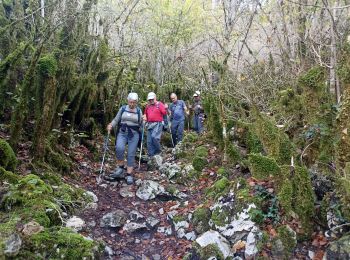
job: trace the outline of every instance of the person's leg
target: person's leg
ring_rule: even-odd
[[[204,114],[200,114],[199,116],[198,114],[198,133],[201,134],[203,132],[204,128],[203,124],[204,122]]]
[[[154,155],[153,140],[152,134],[153,130],[154,129],[149,129],[151,130],[147,130],[147,148],[148,154],[149,156],[153,156]]]
[[[174,147],[177,143],[177,135],[178,121],[174,120],[173,119],[171,126],[171,133]]]
[[[154,155],[157,154],[159,154],[161,151],[161,147],[160,142],[162,131],[162,126],[164,126],[160,123],[159,123],[153,128],[152,135],[152,140]]]
[[[129,136],[128,141],[127,162],[127,182],[128,184],[132,184],[133,182],[133,176],[132,176],[134,164],[135,164],[135,156],[138,144],[139,139],[139,135],[138,132],[133,132],[133,137],[130,138]]]
[[[183,135],[185,124],[185,120],[181,120],[178,125],[177,134],[177,143],[181,141],[182,141]]]
[[[198,134],[198,115],[194,115],[193,119],[194,129]]]
[[[119,131],[116,142],[116,148],[115,146],[116,151],[117,163],[118,166],[111,175],[114,178],[118,178],[123,177],[124,171],[124,154],[127,141],[127,135],[124,133]]]

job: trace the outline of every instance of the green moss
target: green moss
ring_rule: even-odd
[[[185,134],[182,141],[185,144],[192,144],[196,142],[196,140],[197,142],[199,138],[197,134],[190,132],[189,133],[185,133]]]
[[[186,217],[183,215],[177,215],[172,218],[173,223],[177,223],[182,221],[186,221]]]
[[[70,173],[71,168],[72,166],[72,162],[69,157],[68,157],[61,151],[56,151],[50,146],[53,144],[47,144],[45,148],[45,160],[49,165],[53,167],[60,172],[65,173]]]
[[[85,239],[84,237],[79,234],[73,232],[67,228],[63,228],[58,230],[54,229],[49,229],[39,233],[31,236],[30,239],[26,239],[23,249],[18,256],[19,257],[28,252],[35,252],[40,258],[61,259],[94,259],[98,257],[98,253],[99,249],[97,244],[93,241]]]
[[[225,194],[230,190],[231,186],[232,183],[225,177],[222,177],[222,178],[218,180],[209,188],[208,188],[206,192],[207,196],[211,197],[216,199]]]
[[[220,250],[216,244],[210,244],[202,248],[198,249],[199,247],[198,248],[197,246],[197,250],[200,256],[200,259],[207,259],[213,257],[218,260],[223,260],[225,259],[223,255]]]
[[[249,167],[253,176],[257,179],[265,179],[269,177],[270,175],[274,176],[279,174],[281,170],[277,163],[275,159],[258,154],[249,154],[249,163],[250,167]]]
[[[291,213],[292,209],[293,191],[293,187],[291,181],[287,179],[285,179],[281,186],[277,195],[279,202],[282,207],[286,213],[287,214]]]
[[[178,190],[174,185],[170,185],[166,187],[166,191],[171,194],[174,195],[178,192]]]
[[[231,143],[227,145],[227,153],[229,162],[234,163],[234,164],[240,162],[241,158],[240,152],[237,147],[236,145],[235,147],[235,145]]]
[[[196,209],[193,214],[192,222],[196,231],[200,234],[205,232],[209,230],[210,228],[209,224],[208,224],[211,217],[211,212],[209,208],[205,207],[200,207]]]
[[[261,153],[263,150],[263,146],[258,137],[253,131],[249,130],[248,130],[246,134],[245,141],[248,151],[248,153]]]
[[[277,228],[277,234],[278,234],[277,238],[280,239],[283,245],[284,249],[284,255],[285,259],[290,259],[290,257],[294,250],[297,244],[296,235],[290,227],[286,226],[281,226]]]
[[[39,73],[43,76],[50,77],[54,77],[58,68],[57,61],[53,55],[49,54],[40,58],[38,62],[38,69]]]
[[[195,170],[201,172],[208,163],[207,159],[202,157],[195,156],[193,159],[192,164]]]
[[[313,230],[314,203],[315,198],[310,178],[307,169],[303,167],[295,167],[295,173],[292,184],[293,186],[293,200],[294,210],[298,215],[301,221],[304,232],[306,236],[309,236]]]
[[[229,172],[226,168],[222,167],[220,167],[217,171],[217,175],[221,177],[225,177],[228,178],[229,176]]]
[[[340,178],[336,181],[337,193],[340,199],[342,205],[341,206],[341,210],[342,214],[346,220],[350,221],[350,180],[348,179],[348,175],[345,177]]]
[[[208,149],[204,146],[200,146],[196,148],[195,151],[195,156],[197,157],[201,157],[205,158],[208,157]]]
[[[217,208],[212,211],[211,219],[216,226],[224,226],[229,223],[229,218],[230,214],[227,210],[218,208]]]
[[[5,219],[2,216],[0,219],[0,258],[3,257],[4,244],[8,237],[13,234],[16,230],[16,224],[20,221],[20,217],[16,216],[17,217],[13,217]]]
[[[5,181],[11,183],[17,183],[17,182],[19,179],[18,175],[15,174],[9,171],[7,171],[2,167],[0,167],[0,181]]]
[[[1,139],[0,140],[0,166],[9,171],[14,171],[15,169],[17,164],[17,160],[14,152],[11,147],[5,140]]]

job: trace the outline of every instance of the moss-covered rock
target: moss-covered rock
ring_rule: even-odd
[[[203,259],[214,258],[218,260],[224,260],[225,258],[221,251],[220,250],[217,245],[213,244],[210,244],[199,250],[199,254],[202,260]]]
[[[207,164],[208,166],[208,162],[206,158],[204,157],[195,156],[193,159],[192,164],[195,170],[200,172],[204,169]]]
[[[196,232],[199,234],[201,234],[209,230],[210,229],[209,222],[209,221],[211,217],[211,212],[209,208],[204,207],[200,207],[196,209],[193,214],[192,223],[194,227]]]
[[[279,174],[281,170],[277,163],[275,159],[270,157],[264,156],[260,154],[249,154],[249,167],[252,174],[256,179],[265,179],[269,177],[270,176],[275,176]]]
[[[196,148],[195,151],[195,156],[200,157],[207,158],[208,154],[208,149],[204,146],[200,146]]]
[[[4,140],[2,139],[0,139],[0,166],[9,171],[14,171],[17,165],[17,160],[14,152],[10,145]]]
[[[289,259],[297,244],[296,235],[295,231],[294,231],[288,226],[284,225],[277,228],[277,239],[278,239],[282,242],[284,254],[284,259]]]
[[[346,220],[350,221],[350,181],[348,178],[349,174],[345,177],[340,178],[336,181],[337,193],[340,199],[342,205],[341,206],[341,210],[342,214],[346,219]]]
[[[225,194],[230,190],[232,182],[225,177],[222,177],[222,178],[216,181],[211,187],[207,189],[206,193],[208,197],[215,198],[215,199]]]
[[[74,232],[67,228],[63,228],[61,229],[48,229],[43,232],[38,233],[33,235],[28,239],[26,239],[23,248],[20,252],[18,256],[20,258],[25,255],[29,252],[33,252],[40,258],[47,259],[45,258],[56,259],[94,259],[98,258],[102,248],[95,242],[91,240],[85,238],[81,235]]]
[[[5,217],[0,215],[0,259],[5,259],[4,249],[6,240],[16,231],[16,226],[18,222],[19,222],[21,218],[19,216],[10,218],[5,218]]]
[[[231,215],[229,211],[224,208],[222,208],[216,207],[212,212],[211,219],[217,228],[218,226],[222,227],[225,226],[225,225],[230,223],[230,215]]]
[[[222,167],[220,167],[217,171],[217,175],[221,177],[224,177],[229,178],[230,173],[229,172],[226,168]]]
[[[0,182],[3,181],[5,181],[11,183],[17,183],[17,182],[19,179],[18,175],[15,174],[9,171],[7,171],[2,167],[0,165]]]
[[[259,153],[263,152],[263,146],[257,135],[250,129],[246,132],[245,142],[248,150],[248,153]]]

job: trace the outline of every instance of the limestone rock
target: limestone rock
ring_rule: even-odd
[[[254,232],[250,232],[247,237],[246,243],[245,246],[245,258],[250,259],[254,259],[255,255],[258,253],[257,242],[257,241],[255,237],[255,233]]]
[[[128,186],[120,188],[119,194],[124,198],[133,198],[135,195],[136,194],[132,191],[130,186]]]
[[[154,199],[157,195],[165,193],[165,190],[163,186],[156,182],[151,180],[146,180],[142,182],[136,193],[136,196],[143,200],[147,200]]]
[[[120,210],[115,210],[117,211],[110,212],[103,216],[100,222],[100,226],[103,227],[112,227],[112,228],[116,227],[120,227],[124,225],[126,223],[127,215],[124,211]]]
[[[24,236],[30,236],[34,234],[36,234],[44,230],[44,227],[39,224],[38,223],[34,221],[30,221],[29,223],[25,224],[23,229],[22,232]]]
[[[160,222],[157,218],[150,216],[152,217],[148,217],[146,220],[146,223],[149,228],[151,229],[157,226]]]
[[[339,240],[331,242],[328,247],[326,251],[327,260],[328,259],[349,259],[350,257],[350,235],[346,235],[342,237]]]
[[[69,218],[66,223],[66,227],[68,227],[72,229],[77,232],[78,231],[82,230],[85,225],[85,221],[82,219],[78,217],[74,216],[70,218]]]
[[[19,235],[15,233],[14,233],[6,240],[5,245],[4,252],[6,256],[16,256],[20,250],[20,249],[22,245],[22,241]]]
[[[143,219],[144,219],[144,215],[143,215],[139,212],[135,210],[132,210],[129,214],[129,219],[132,221],[137,221]]]
[[[202,249],[203,248],[209,245],[215,245],[220,251],[226,260],[227,257],[233,256],[233,253],[231,252],[229,243],[219,232],[211,230],[209,230],[203,234],[195,240],[199,245]]]
[[[98,198],[96,194],[90,191],[86,191],[85,194],[87,196],[91,197],[93,202],[96,203],[98,202]]]
[[[164,174],[170,179],[174,177],[179,173],[181,172],[181,168],[176,164],[168,163],[164,163],[159,169],[162,174]]]
[[[127,232],[131,233],[133,232],[142,230],[147,228],[146,224],[144,223],[128,222],[130,223],[126,223],[123,227],[123,231],[124,230]]]

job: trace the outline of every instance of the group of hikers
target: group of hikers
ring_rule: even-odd
[[[129,93],[127,100],[127,105],[123,105],[119,110],[112,122],[108,124],[107,129],[108,133],[115,128],[116,136],[116,154],[118,167],[113,173],[106,177],[109,180],[116,180],[126,178],[126,182],[130,185],[134,183],[133,176],[133,171],[135,163],[135,156],[139,143],[143,143],[144,128],[147,132],[147,149],[149,158],[161,152],[161,146],[160,142],[163,131],[168,128],[168,116],[170,119],[170,130],[173,147],[182,140],[185,126],[185,120],[190,114],[190,110],[194,112],[193,122],[194,130],[199,134],[203,133],[204,110],[201,101],[200,92],[196,91],[193,95],[194,100],[193,105],[188,108],[183,100],[179,100],[174,92],[170,96],[171,102],[169,106],[157,100],[156,94],[153,92],[148,93],[146,107],[143,114],[138,104],[138,93]],[[126,170],[124,164],[124,156],[127,144],[127,165]]]

